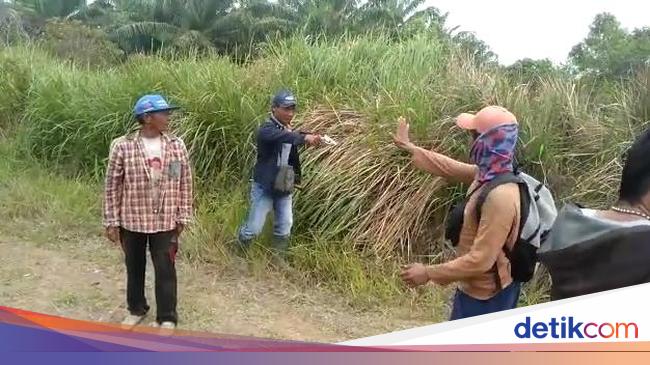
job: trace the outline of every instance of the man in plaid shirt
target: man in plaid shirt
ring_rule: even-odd
[[[112,141],[106,177],[103,207],[103,220],[107,237],[114,243],[120,243],[124,251],[127,271],[127,300],[129,315],[123,322],[124,326],[132,327],[140,323],[149,310],[145,294],[146,248],[148,243],[155,272],[156,324],[165,329],[175,329],[177,322],[177,282],[175,266],[175,258],[178,247],[178,237],[190,221],[192,213],[192,176],[187,149],[181,139],[167,133],[170,112],[178,108],[169,105],[161,95],[147,95],[139,99],[134,108],[134,115],[142,127],[136,132]]]

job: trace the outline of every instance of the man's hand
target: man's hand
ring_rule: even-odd
[[[177,237],[181,235],[181,234],[184,230],[185,229],[185,225],[182,223],[177,223],[176,228],[176,233]]]
[[[411,264],[404,267],[403,268],[400,275],[402,279],[408,286],[413,287],[419,286],[428,283],[429,279],[427,272],[426,266],[417,262],[416,264]]]
[[[404,117],[398,117],[398,124],[396,132],[393,136],[394,144],[401,149],[406,151],[410,151],[416,146],[410,142],[409,133],[409,125]]]
[[[318,146],[321,142],[321,136],[316,134],[307,134],[305,137],[305,141],[307,145],[312,146]]]
[[[115,244],[120,243],[120,232],[119,227],[107,227],[106,230],[105,234],[108,239]]]

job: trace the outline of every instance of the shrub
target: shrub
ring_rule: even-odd
[[[114,44],[102,30],[90,28],[78,21],[66,21],[57,19],[48,21],[45,28],[45,32],[41,44],[51,53],[62,60],[71,62],[80,66],[108,66],[117,64],[124,56],[123,52]]]

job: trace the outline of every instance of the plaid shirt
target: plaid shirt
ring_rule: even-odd
[[[130,231],[144,233],[154,233],[175,230],[177,223],[189,224],[192,213],[192,174],[186,147],[180,138],[164,134],[162,138],[162,157],[163,174],[160,185],[160,199],[154,203],[150,171],[146,164],[144,144],[138,132],[136,133],[118,138],[111,143],[110,153],[106,176],[103,206],[103,223],[105,227],[122,227]]]

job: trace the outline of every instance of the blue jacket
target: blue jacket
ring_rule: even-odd
[[[305,144],[305,135],[301,133],[289,131],[277,120],[271,115],[260,127],[257,132],[257,158],[254,170],[254,181],[259,184],[268,192],[272,192],[275,179],[279,169],[279,160],[284,143],[290,145],[291,149],[289,156],[288,164],[293,167],[295,174],[295,184],[298,185],[301,179],[301,170],[298,150],[298,146]]]

